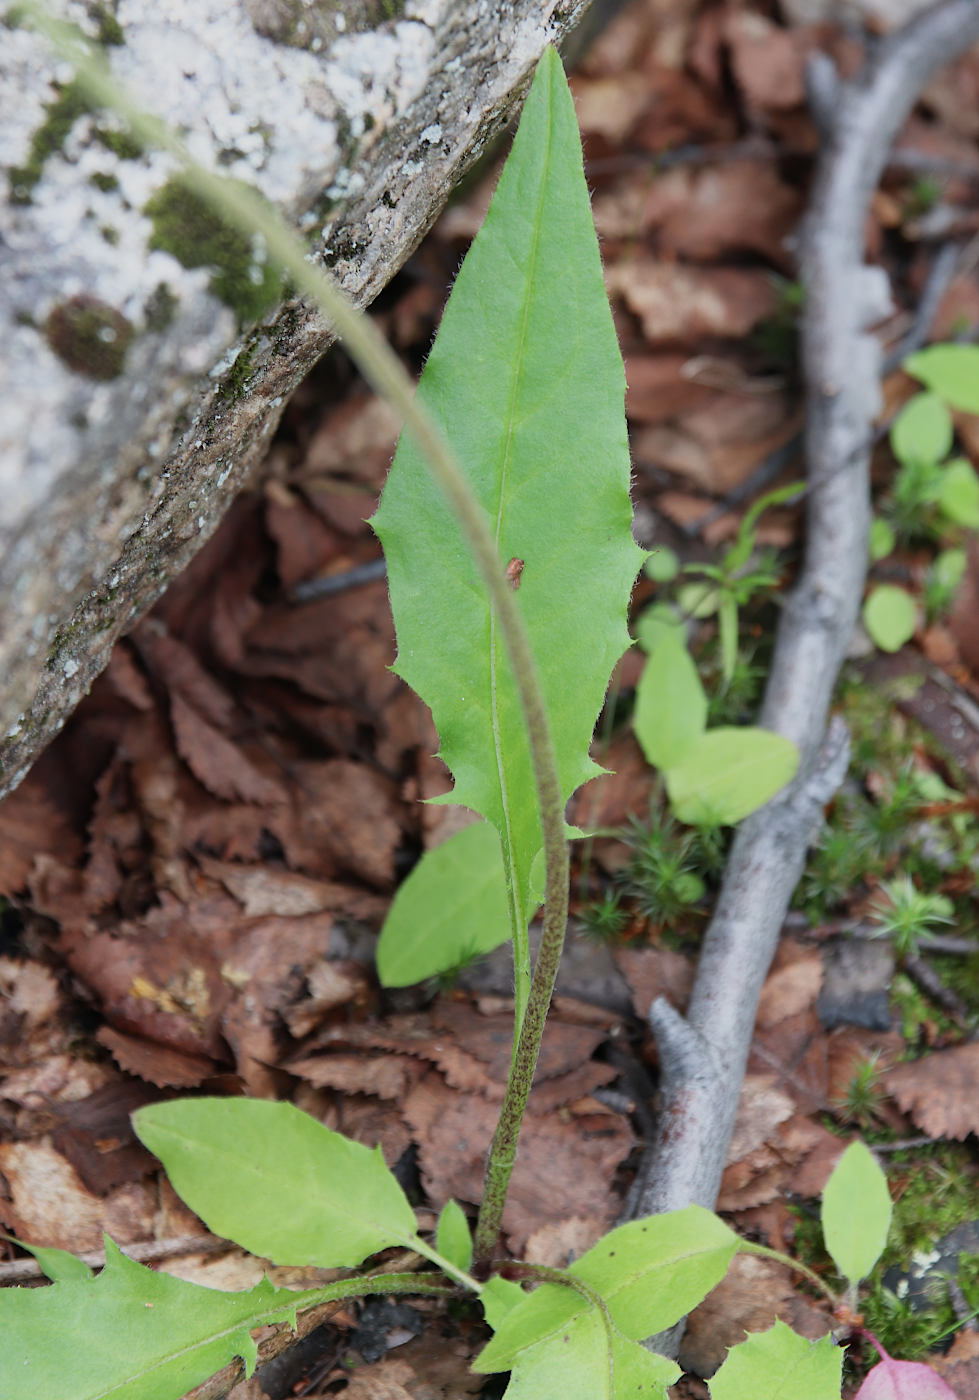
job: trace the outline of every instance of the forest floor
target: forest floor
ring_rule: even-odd
[[[423,804],[450,787],[428,711],[389,669],[396,650],[378,543],[368,527],[399,426],[336,350],[296,393],[263,469],[185,574],[117,648],[107,671],[0,815],[0,1223],[24,1241],[96,1252],[103,1232],[185,1278],[242,1288],[259,1279],[264,1264],[207,1238],[128,1126],[133,1109],[177,1092],[243,1093],[289,1099],[383,1155],[431,1219],[449,1196],[472,1206],[509,1058],[510,971],[503,951],[420,988],[381,992],[371,953],[394,891],[420,855],[468,820],[464,809]],[[852,767],[811,855],[765,989],[719,1206],[739,1230],[830,1275],[814,1204],[843,1146],[858,1134],[881,1155],[896,1208],[891,1238],[862,1305],[867,1324],[897,1357],[929,1357],[961,1397],[979,1394],[979,1172],[979,829],[979,549],[926,498],[903,490],[886,428],[918,385],[898,367],[889,372],[873,472],[876,508],[897,542],[875,574],[910,591],[919,606],[914,639],[886,656],[858,629],[836,699],[853,735]],[[793,27],[763,4],[634,0],[593,43],[572,76],[594,208],[627,375],[637,539],[654,554],[632,606],[690,599],[680,567],[717,562],[758,493],[803,477],[793,240],[820,138],[805,108],[803,62],[818,47],[851,73],[863,55],[860,35],[826,24]],[[656,1055],[644,1018],[657,994],[682,1008],[730,836],[678,825],[630,730],[631,700],[644,658],[634,649],[619,663],[593,753],[614,774],[586,786],[570,818],[595,835],[575,849],[572,936],[504,1221],[508,1245],[528,1260],[559,1266],[588,1247],[619,1214],[654,1108]],[[979,56],[973,51],[925,91],[871,207],[867,247],[891,278],[897,310],[878,331],[887,348],[901,344],[931,295],[923,341],[950,339],[979,328]],[[235,1396],[458,1397],[485,1393],[468,1370],[479,1322],[437,1315],[424,1303],[341,1313],[289,1372],[242,1384]],[[737,662],[725,683],[715,615],[696,620],[690,637],[716,725],[754,721],[779,604],[799,564],[801,507],[782,504],[763,513],[740,607]],[[456,268],[482,217],[499,168],[474,176],[372,311],[414,374],[420,369]],[[776,1263],[740,1256],[728,1278],[691,1318],[680,1359],[694,1375],[710,1375],[731,1344],[780,1316],[813,1337],[831,1325],[824,1305]],[[960,455],[979,463],[979,417],[954,415]],[[8,1244],[0,1281],[24,1281],[34,1264]],[[935,565],[949,549],[969,551],[956,579]],[[296,588],[326,578],[332,591],[306,602]]]

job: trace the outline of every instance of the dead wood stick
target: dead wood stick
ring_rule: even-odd
[[[750,1045],[759,994],[821,810],[845,772],[848,742],[841,722],[825,727],[832,691],[858,611],[865,576],[870,513],[868,472],[873,420],[880,408],[880,347],[867,330],[890,305],[884,272],[864,265],[863,231],[867,208],[893,140],[928,78],[979,37],[978,0],[947,0],[882,43],[873,61],[852,83],[835,85],[833,127],[821,157],[801,245],[801,277],[807,293],[802,328],[802,360],[807,388],[806,454],[809,485],[806,551],[802,575],[782,614],[760,723],[791,738],[801,749],[800,774],[785,793],[742,823],[735,838],[713,920],[708,928],[686,1019],[660,997],[649,1013],[660,1051],[662,1108],[657,1133],[632,1201],[633,1214],[648,1214],[698,1203],[712,1208],[716,1202]]]

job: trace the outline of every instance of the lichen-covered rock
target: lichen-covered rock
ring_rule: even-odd
[[[261,243],[223,225],[183,186],[173,157],[138,145],[113,114],[91,108],[67,64],[0,2],[0,321],[0,795],[15,785],[106,663],[113,642],[151,603],[209,535],[269,440],[288,396],[331,342],[329,328],[305,306],[285,301]],[[184,133],[195,159],[257,189],[284,212],[357,303],[366,304],[381,290],[431,224],[454,184],[508,117],[546,43],[560,41],[588,0],[243,0],[119,0],[114,4],[59,0],[50,7],[101,43],[116,75],[147,108]]]

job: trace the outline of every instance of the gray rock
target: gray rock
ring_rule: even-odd
[[[88,689],[120,634],[147,609],[205,541],[264,452],[289,395],[331,343],[329,327],[304,305],[282,301],[259,246],[221,230],[180,188],[171,156],[135,148],[113,115],[88,109],[65,63],[8,11],[0,24],[0,143],[7,176],[0,189],[0,794],[11,789]],[[360,306],[379,292],[432,224],[451,188],[505,123],[546,43],[561,40],[588,0],[257,0],[119,0],[113,5],[60,0],[52,8],[99,38],[116,76],[152,111],[183,131],[198,161],[249,183],[278,206]]]

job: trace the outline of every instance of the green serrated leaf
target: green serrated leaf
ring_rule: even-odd
[[[0,1233],[0,1238],[8,1240],[29,1253],[36,1259],[44,1275],[54,1282],[65,1282],[92,1279],[95,1272],[78,1257],[68,1251],[53,1247],[46,1247],[29,1244],[13,1236]]]
[[[385,1164],[379,1148],[371,1150],[332,1131],[291,1104],[261,1100],[202,1098],[151,1105],[132,1114],[139,1139],[162,1160],[175,1190],[212,1231],[277,1264],[353,1268],[375,1252],[395,1244],[410,1246],[416,1235],[415,1215],[398,1183]]]
[[[691,749],[704,731],[707,714],[707,700],[695,665],[685,645],[682,629],[663,624],[637,686],[633,719],[634,731],[647,760],[652,765],[665,769]]]
[[[106,1240],[106,1267],[97,1278],[58,1283],[42,1289],[0,1289],[0,1400],[121,1400],[177,1400],[238,1356],[252,1374],[257,1354],[250,1330],[276,1319],[295,1325],[295,1308],[313,1295],[275,1288],[267,1279],[246,1292],[228,1293],[190,1283],[151,1270],[126,1258],[110,1240]]]
[[[568,1396],[585,1397],[590,1400],[666,1400],[668,1387],[679,1378],[681,1371],[674,1361],[651,1352],[607,1326],[601,1314],[595,1308],[589,1308],[553,1335],[522,1351],[516,1359],[505,1395],[506,1400],[568,1400]]]
[[[979,346],[946,344],[930,346],[910,356],[904,361],[903,368],[942,398],[951,408],[979,414]]]
[[[450,1198],[443,1208],[438,1219],[436,1235],[436,1248],[439,1254],[462,1270],[467,1272],[472,1261],[473,1247],[469,1225],[463,1210],[454,1199]]]
[[[777,1320],[772,1328],[762,1333],[749,1335],[746,1340],[730,1348],[726,1359],[708,1383],[712,1400],[839,1400],[841,1390],[843,1352],[828,1335],[814,1342],[801,1337],[783,1322]]]
[[[979,528],[979,478],[970,463],[965,458],[957,458],[947,464],[941,474],[938,499],[938,505],[947,518],[956,524],[972,529]]]
[[[868,633],[875,645],[888,652],[897,652],[914,634],[917,613],[914,601],[907,591],[894,585],[882,585],[873,589],[864,603],[862,613],[864,624]]]
[[[854,1141],[842,1154],[823,1192],[821,1218],[826,1248],[841,1274],[855,1285],[869,1274],[885,1247],[893,1209],[885,1175],[869,1150],[861,1141]]]
[[[919,393],[912,397],[903,407],[893,423],[890,434],[891,447],[900,462],[937,463],[943,461],[951,449],[953,438],[951,415],[944,401],[935,393]]]
[[[386,918],[377,947],[377,971],[382,985],[390,987],[408,986],[463,964],[471,957],[489,952],[510,938],[504,871],[499,834],[489,823],[480,822],[462,830],[437,847],[425,853],[398,890]]]
[[[754,727],[719,727],[702,735],[693,747],[677,761],[664,770],[670,802],[678,818],[689,824],[723,825],[736,823],[768,801],[796,774],[799,760],[798,749],[790,740],[773,732]]]
[[[738,1238],[720,1219],[700,1206],[692,1206],[678,1211],[634,1221],[611,1231],[566,1271],[601,1295],[617,1328],[628,1338],[637,1341],[671,1326],[690,1311],[722,1279],[738,1246]],[[586,1297],[567,1285],[544,1284],[506,1315],[473,1368],[484,1372],[507,1369],[523,1349],[556,1332],[591,1307]]]
[[[419,395],[456,452],[498,542],[501,568],[520,560],[513,577],[550,718],[563,797],[600,771],[587,754],[612,667],[628,645],[624,613],[642,555],[630,535],[629,460],[624,413],[624,374],[602,276],[572,99],[558,57],[549,49],[540,62],[510,155],[481,231],[462,266],[420,383]],[[542,839],[524,722],[503,640],[459,526],[430,478],[416,445],[404,435],[373,523],[384,547],[399,649],[396,670],[432,708],[444,758],[456,779],[452,799],[484,815],[509,846],[517,908],[526,909],[530,896],[530,870]]]

